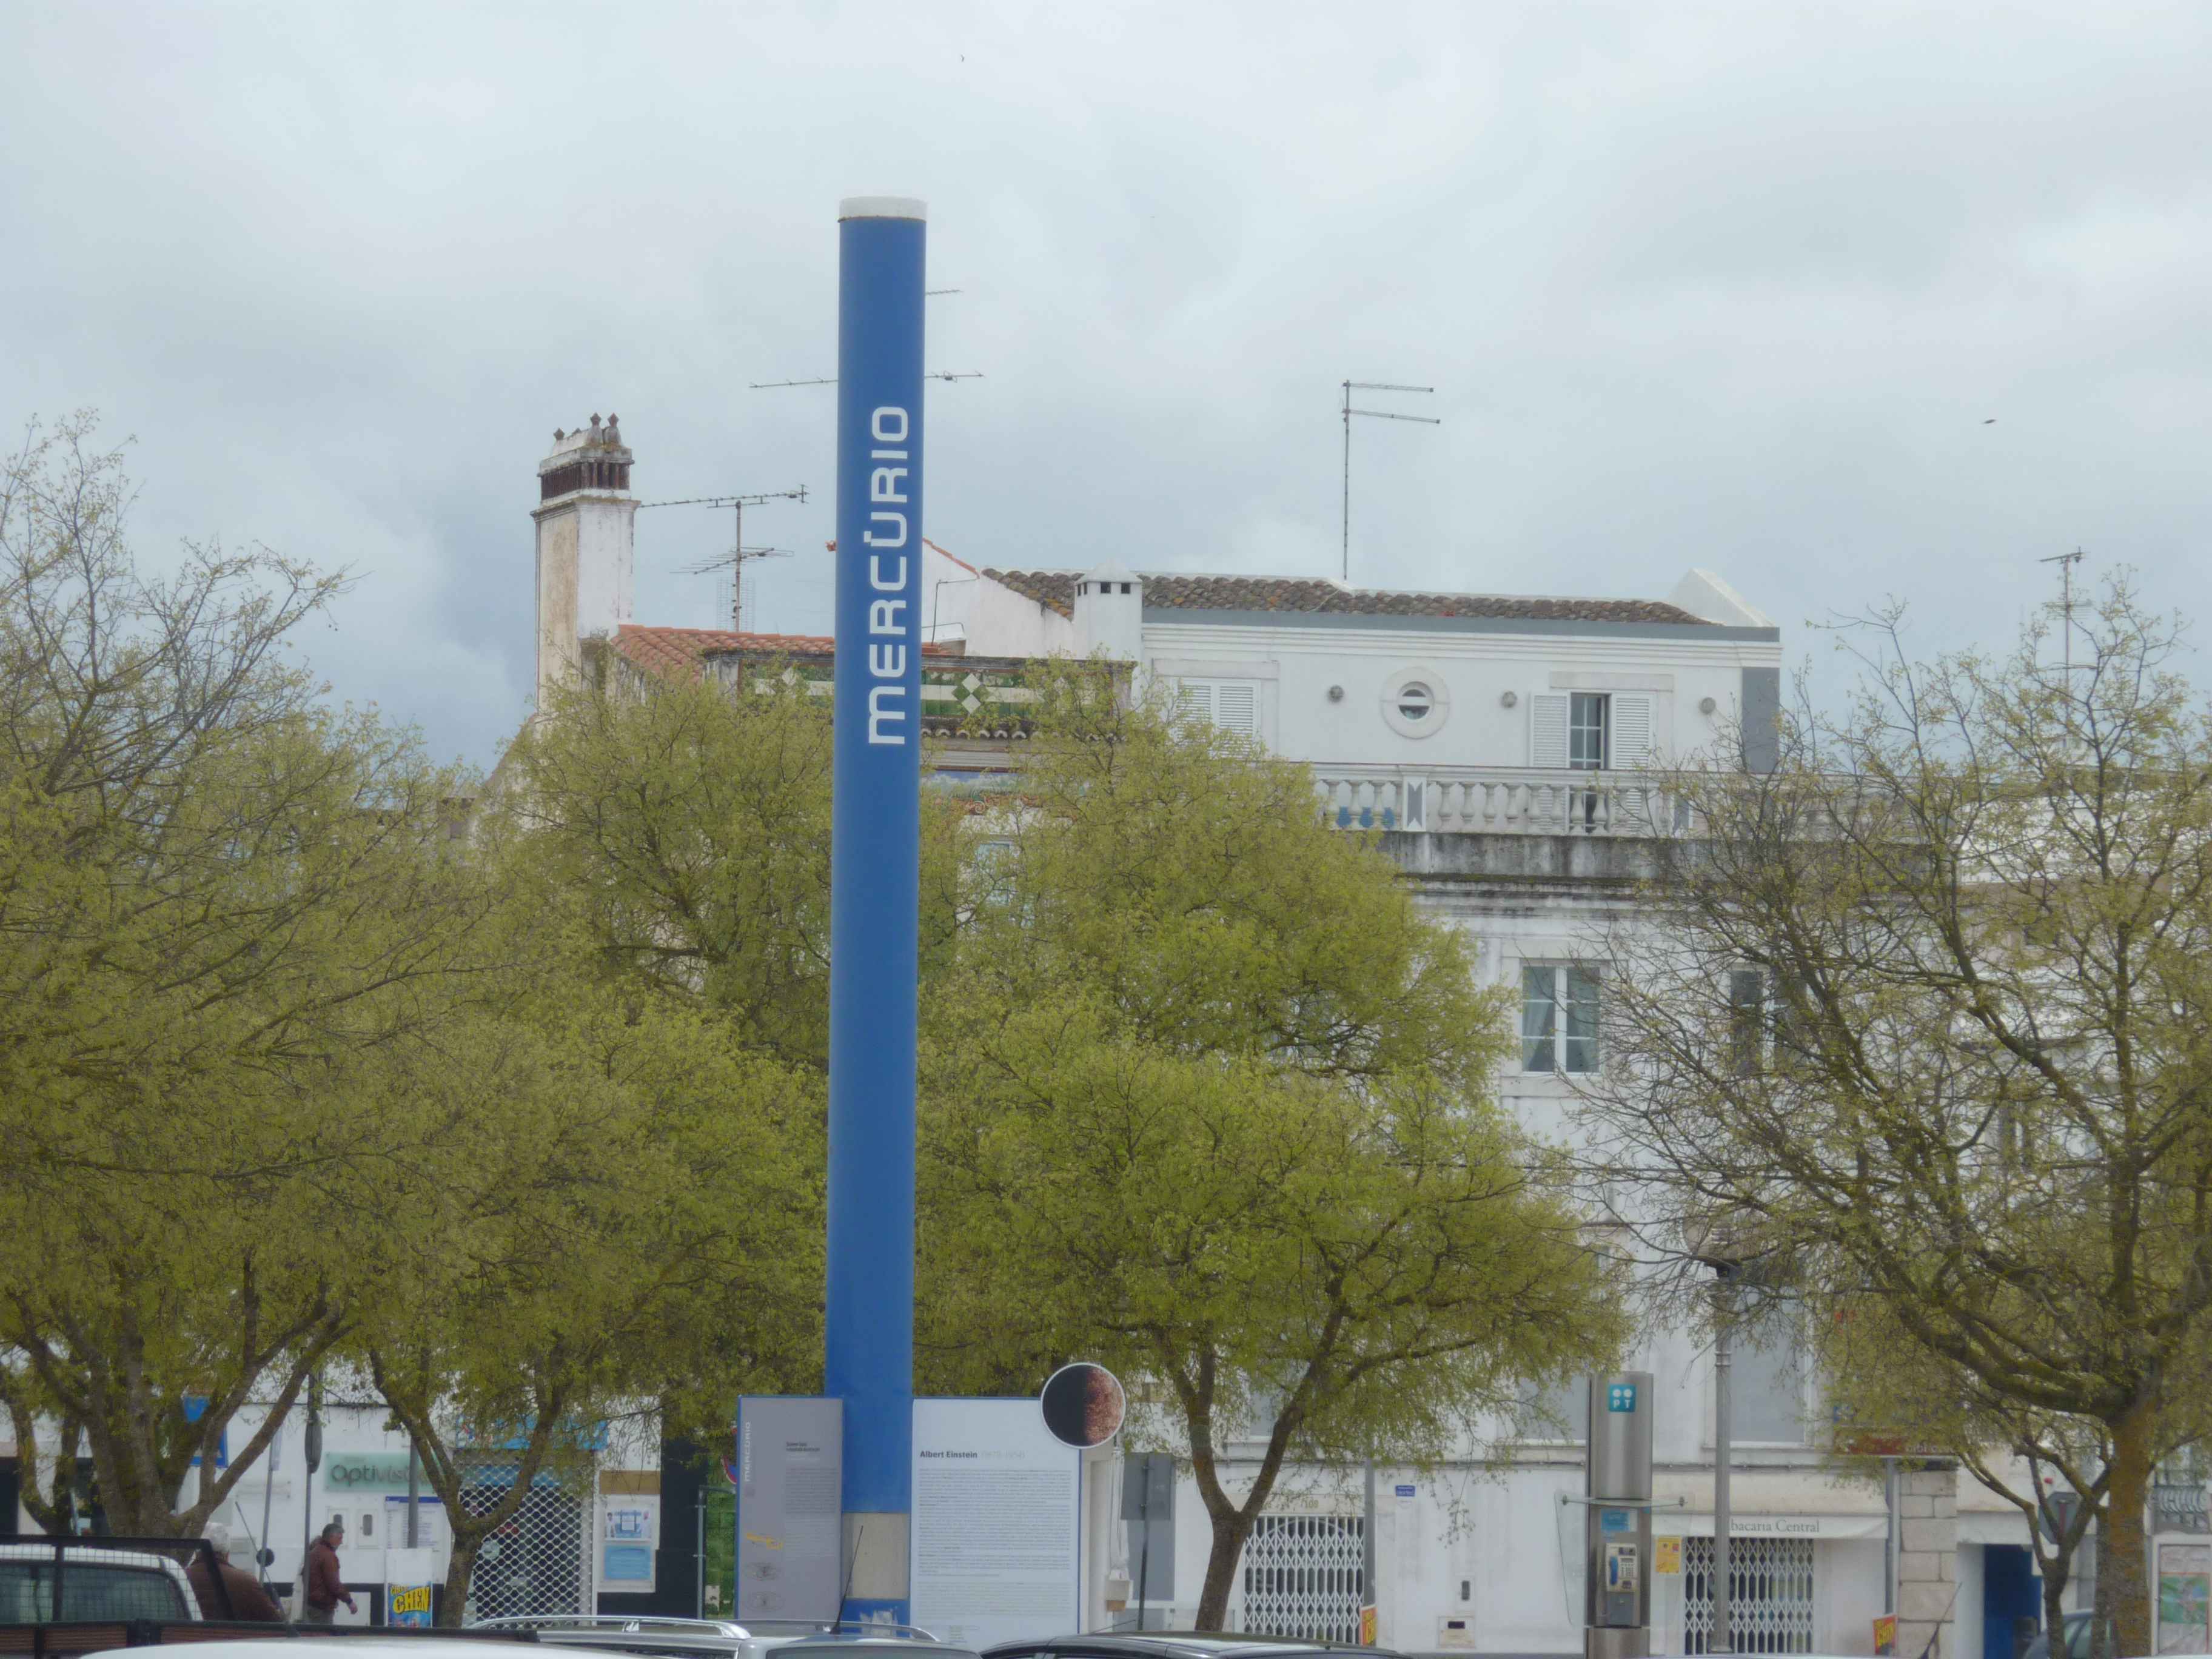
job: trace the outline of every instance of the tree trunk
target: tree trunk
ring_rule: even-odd
[[[1248,1505],[1211,1516],[1212,1533],[1208,1559],[1194,1622],[1197,1631],[1222,1631],[1241,1557],[1252,1528],[1255,1506]]]
[[[486,1533],[465,1539],[456,1534],[452,1539],[448,1570],[443,1584],[442,1599],[434,1621],[441,1628],[456,1628],[463,1626],[475,1567]]]
[[[2113,1659],[2112,1585],[2109,1566],[2109,1529],[2100,1513],[2095,1527],[2093,1545],[2095,1573],[2092,1595],[2092,1613],[2089,1651],[2090,1659]]]
[[[2048,1637],[2047,1650],[2051,1659],[2067,1659],[2067,1644],[2063,1638],[2063,1599],[2069,1577],[2063,1559],[2054,1563],[2051,1569],[2042,1577],[2043,1627]]]
[[[2112,1425],[2112,1462],[2106,1499],[2104,1524],[2109,1540],[2100,1566],[2100,1588],[2109,1582],[2116,1647],[2123,1659],[2134,1659],[2154,1653],[2147,1555],[2146,1510],[2153,1463],[2154,1413],[2140,1408]]]
[[[2067,1659],[2067,1645],[2063,1638],[2063,1595],[2073,1575],[2073,1563],[2082,1538],[2081,1528],[2086,1522],[2086,1516],[2076,1521],[2075,1528],[2057,1528],[2059,1536],[2054,1540],[2049,1557],[2036,1563],[2041,1569],[2043,1629],[2048,1637],[2049,1659]],[[2029,1524],[2037,1528],[2043,1524],[2040,1512]]]

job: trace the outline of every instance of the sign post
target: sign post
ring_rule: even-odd
[[[841,1403],[833,1398],[747,1397],[739,1401],[737,1426],[735,1580],[733,1607],[740,1620],[834,1621],[842,1605],[846,1556],[842,1533],[842,1441]]]
[[[983,1398],[922,1399],[914,1404],[915,1506],[916,1520],[912,1586],[913,1620],[947,1643],[980,1650],[994,1644],[1064,1635],[1080,1627],[1082,1451],[1054,1435],[1035,1401]]]
[[[919,882],[921,579],[923,457],[922,365],[926,207],[906,198],[856,198],[841,204],[836,507],[836,565],[825,1340],[825,1391],[843,1401],[842,1543],[847,1565],[846,1617],[907,1621],[910,1508]]]

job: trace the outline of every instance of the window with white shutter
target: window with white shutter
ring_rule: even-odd
[[[1614,770],[1638,770],[1649,764],[1652,718],[1652,700],[1648,696],[1614,693],[1610,699],[1611,726],[1609,765]]]
[[[1599,692],[1536,693],[1531,699],[1530,766],[1588,770],[1638,770],[1650,764],[1654,701],[1647,696]]]
[[[1565,694],[1537,693],[1531,697],[1530,763],[1532,767],[1565,769],[1568,763],[1568,736],[1570,697]]]
[[[1525,965],[1522,970],[1522,1013],[1521,1030],[1524,1073],[1594,1073],[1598,1067],[1601,985],[1595,970],[1577,964]]]
[[[1221,729],[1239,736],[1256,739],[1261,738],[1261,684],[1255,680],[1206,680],[1184,678],[1176,682],[1176,706],[1182,713],[1206,719]]]
[[[1575,692],[1569,694],[1568,765],[1571,769],[1597,771],[1607,769],[1610,732],[1610,697],[1605,693]]]
[[[1259,687],[1256,682],[1222,682],[1216,686],[1214,719],[1220,726],[1240,736],[1256,737],[1258,727]]]

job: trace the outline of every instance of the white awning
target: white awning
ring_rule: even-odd
[[[1747,1538],[1791,1537],[1825,1540],[1881,1539],[1887,1532],[1887,1518],[1881,1513],[1869,1514],[1814,1515],[1736,1514],[1731,1517],[1730,1536]],[[1715,1532],[1712,1515],[1661,1509],[1653,1513],[1654,1536],[1710,1537]]]

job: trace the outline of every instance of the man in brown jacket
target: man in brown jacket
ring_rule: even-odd
[[[230,1534],[227,1528],[216,1522],[207,1527],[204,1535],[212,1554],[213,1570],[209,1552],[196,1553],[186,1567],[188,1582],[205,1620],[283,1623],[285,1614],[255,1577],[229,1563]]]
[[[303,1565],[305,1622],[326,1626],[333,1624],[336,1605],[343,1600],[349,1612],[356,1611],[356,1604],[343,1583],[337,1550],[343,1537],[343,1523],[335,1519],[327,1524],[309,1547]]]

